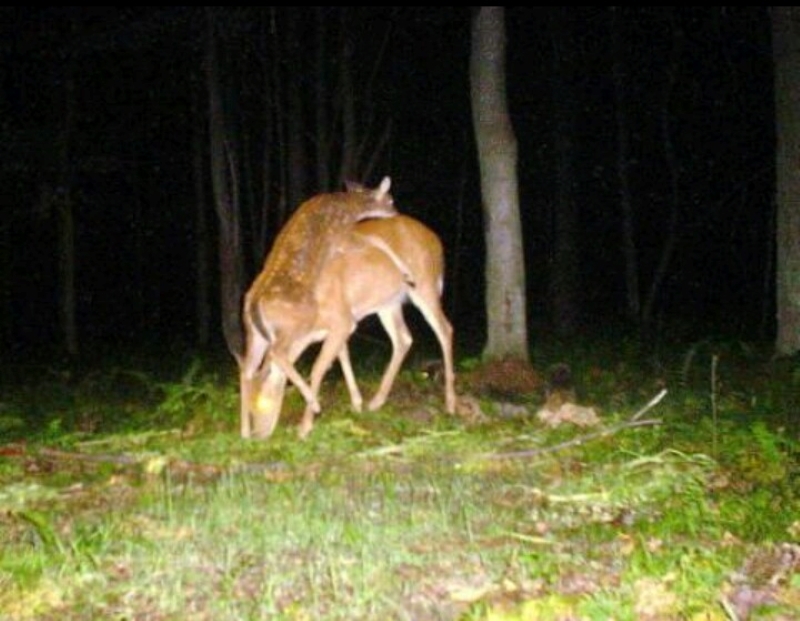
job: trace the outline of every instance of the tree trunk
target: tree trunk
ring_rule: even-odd
[[[205,348],[209,345],[211,319],[209,242],[208,225],[206,212],[207,206],[204,179],[204,168],[205,162],[203,145],[204,135],[202,128],[203,115],[199,111],[197,92],[196,90],[193,98],[192,115],[194,120],[193,129],[193,166],[195,201],[195,317],[196,325],[195,336],[198,347]]]
[[[241,322],[241,308],[244,286],[242,247],[238,201],[236,191],[236,162],[231,149],[223,110],[214,24],[214,9],[207,8],[208,30],[206,72],[209,100],[210,161],[213,191],[219,226],[219,245],[221,312],[223,334],[229,351],[235,357],[241,356],[244,347],[243,330]]]
[[[565,337],[573,335],[579,323],[579,257],[577,204],[575,199],[574,140],[574,111],[577,95],[572,89],[575,61],[569,55],[571,29],[568,22],[570,9],[558,9],[553,23],[554,63],[554,100],[555,134],[554,138],[557,160],[557,199],[553,217],[553,227],[554,251],[550,282],[550,294],[552,321],[556,334]]]
[[[11,219],[7,217],[5,221],[0,225],[0,345],[6,352],[13,341],[13,326],[12,281],[11,230]]]
[[[76,292],[75,229],[73,203],[68,189],[66,195],[58,197],[57,208],[57,216],[59,223],[59,262],[62,294],[60,307],[61,313],[61,322],[66,353],[73,357],[77,356],[79,350],[76,317]]]
[[[625,96],[627,86],[626,65],[621,43],[622,39],[620,13],[620,7],[612,7],[612,27],[613,72],[615,100],[615,114],[617,137],[617,160],[616,164],[619,187],[620,204],[622,213],[622,244],[624,264],[626,301],[626,316],[631,323],[638,324],[640,319],[641,303],[639,280],[638,254],[635,241],[636,237],[633,204],[630,187],[629,163],[631,158],[630,151],[630,135],[627,104]]]
[[[776,352],[780,355],[790,355],[800,351],[800,112],[797,107],[800,100],[800,7],[771,7],[775,73],[776,153],[776,196],[777,208],[776,233],[776,265],[777,325]]]
[[[288,166],[287,193],[289,208],[293,210],[308,197],[308,176],[307,172],[310,163],[307,157],[306,140],[307,130],[300,81],[300,71],[294,70],[284,73],[284,79],[287,85],[287,156]],[[297,47],[302,39],[299,31],[298,18],[294,11],[289,10],[286,14],[287,26],[287,36],[285,40],[284,53],[291,68],[301,66],[300,59],[300,54]]]
[[[78,332],[76,320],[76,273],[75,240],[74,207],[72,193],[71,141],[74,130],[76,107],[75,80],[73,74],[74,61],[68,58],[66,67],[64,123],[58,145],[59,151],[59,177],[54,197],[58,230],[58,252],[60,283],[60,320],[64,345],[68,355],[74,357],[78,355]]]
[[[356,113],[355,90],[352,73],[353,55],[353,44],[351,30],[348,26],[348,9],[343,8],[341,12],[341,42],[339,66],[339,88],[341,99],[342,147],[340,172],[338,180],[340,184],[348,180],[357,179],[357,168],[356,153],[358,141],[356,134]]]
[[[670,186],[670,212],[664,235],[664,242],[643,307],[641,319],[642,328],[646,336],[651,337],[654,325],[656,304],[671,263],[677,243],[680,215],[680,185],[680,168],[673,142],[672,115],[670,104],[672,93],[677,77],[683,41],[683,33],[676,27],[674,35],[674,43],[663,92],[663,97],[660,111],[661,129],[666,165]]]
[[[326,61],[328,52],[326,32],[328,23],[325,12],[325,7],[315,7],[315,28],[316,32],[315,65],[315,95],[314,99],[315,119],[316,149],[315,160],[317,186],[319,191],[330,191],[330,144],[328,122],[328,102],[329,96]]]
[[[279,130],[280,120],[280,111],[276,88],[270,88],[272,79],[277,79],[275,74],[278,61],[273,55],[273,59],[265,61],[263,81],[267,85],[263,107],[263,143],[260,180],[261,193],[260,200],[254,201],[249,223],[251,234],[250,263],[259,271],[267,253],[268,234],[272,227],[278,227],[283,221],[285,207],[280,198],[276,200],[273,194],[273,183],[277,175],[279,185],[281,184],[280,169],[276,175],[274,169],[274,161],[272,156]],[[264,47],[268,48],[270,35],[274,40],[277,34],[270,34],[270,26],[260,31]],[[269,18],[274,19],[274,11]],[[280,196],[284,197],[281,189]],[[281,162],[284,158],[278,158]]]
[[[473,21],[470,69],[472,112],[478,152],[487,249],[486,270],[487,343],[483,352],[486,359],[513,357],[528,361],[525,274],[517,179],[517,144],[509,116],[505,85],[505,28],[503,7],[480,7]]]

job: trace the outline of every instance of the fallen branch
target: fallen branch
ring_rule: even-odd
[[[634,415],[631,419],[633,421],[637,420],[648,411],[656,405],[665,397],[667,393],[667,389],[662,389],[656,396]]]
[[[509,459],[533,457],[558,451],[575,446],[579,446],[589,441],[615,434],[622,430],[639,427],[659,425],[663,422],[659,419],[640,419],[644,414],[660,402],[667,393],[665,388],[627,421],[590,433],[578,436],[569,440],[550,446],[540,448],[498,453],[492,453],[481,456],[482,459]]]
[[[55,461],[77,461],[97,463],[106,463],[118,465],[135,465],[148,461],[147,457],[122,454],[94,454],[65,451],[43,447],[29,452],[29,456]]]
[[[51,462],[77,462],[95,464],[110,464],[119,466],[138,467],[148,474],[152,475],[159,474],[166,469],[174,473],[192,472],[210,476],[236,472],[245,472],[251,474],[266,474],[281,473],[290,470],[283,461],[277,462],[227,465],[199,463],[155,453],[140,454],[90,453],[67,451],[45,447],[30,447],[21,442],[0,447],[0,456],[11,458],[21,458]]]

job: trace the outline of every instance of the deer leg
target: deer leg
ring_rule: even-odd
[[[378,389],[368,405],[370,412],[379,409],[386,401],[397,374],[413,342],[413,338],[403,317],[401,304],[398,304],[378,312],[378,316],[392,343],[392,356],[385,370]]]
[[[252,389],[252,380],[245,376],[244,372],[240,372],[240,436],[245,439],[250,438],[251,432],[251,415],[250,406],[252,399],[251,393]]]
[[[270,365],[261,371],[258,377],[254,379],[251,385],[252,394],[251,401],[254,405],[251,418],[252,432],[252,437],[264,439],[271,436],[277,424],[281,411],[286,388],[287,377],[278,366]]]
[[[330,330],[324,341],[312,368],[310,386],[310,390],[316,404],[315,409],[311,402],[307,403],[299,430],[300,438],[306,437],[313,427],[314,417],[320,410],[317,398],[323,378],[332,365],[333,361],[339,356],[346,341],[354,326],[347,328],[343,326],[339,326]]]
[[[455,379],[453,359],[453,330],[451,324],[442,310],[439,292],[432,287],[423,286],[409,292],[409,296],[412,302],[421,312],[437,337],[442,351],[444,370],[445,398],[446,411],[450,414],[455,413],[456,407]]]
[[[242,438],[249,438],[251,434],[251,422],[254,394],[258,393],[254,389],[258,382],[258,378],[268,344],[265,339],[251,330],[248,335],[248,344],[245,356],[237,359],[240,370],[240,434]]]
[[[342,346],[338,357],[342,371],[349,393],[353,410],[361,413],[363,405],[363,399],[353,371],[349,354],[349,348],[346,341]]]
[[[296,388],[300,391],[306,402],[307,406],[306,410],[311,410],[313,419],[313,413],[317,413],[321,409],[317,399],[317,394],[302,377],[291,362],[282,356],[272,354],[272,361],[281,369]]]

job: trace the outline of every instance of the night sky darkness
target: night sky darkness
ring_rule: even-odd
[[[201,69],[205,13],[192,8],[38,8],[0,8],[0,172],[4,181],[0,201],[0,284],[5,290],[0,316],[4,352],[22,357],[58,341],[56,220],[37,209],[43,184],[58,184],[58,135],[63,130],[66,57],[75,55],[76,120],[70,153],[77,236],[79,328],[82,344],[190,344],[194,333],[195,198],[192,173],[192,94],[200,92],[202,110],[207,108]],[[671,197],[659,117],[677,32],[681,34],[669,104],[673,143],[680,172],[680,214],[677,247],[658,307],[664,320],[698,334],[771,335],[773,316],[771,273],[774,145],[770,24],[765,7],[667,9],[626,7],[619,16],[627,78],[628,123],[631,129],[631,177],[643,286],[647,288],[663,242]],[[580,213],[582,306],[586,326],[616,325],[625,309],[611,42],[611,11],[603,6],[570,9],[508,8],[508,96],[519,147],[520,200],[525,230],[532,342],[547,326],[547,280],[552,251],[552,211],[558,191],[554,131],[555,92],[554,53],[560,52],[572,118],[573,191]],[[392,119],[392,137],[368,184],[390,174],[398,208],[423,220],[441,234],[448,251],[447,304],[460,341],[474,337],[477,351],[483,339],[483,236],[477,165],[470,111],[468,71],[470,28],[468,9],[382,7],[352,12],[356,82],[368,83],[383,43],[384,55],[372,83],[377,113]],[[267,8],[226,14],[225,68],[240,76],[263,51],[247,37],[268,21]],[[249,123],[256,119],[257,86],[233,94]],[[298,46],[311,39],[310,30],[298,33]],[[338,19],[338,8],[328,8],[331,20]],[[209,220],[216,225],[209,194]],[[241,90],[242,79],[229,82]]]

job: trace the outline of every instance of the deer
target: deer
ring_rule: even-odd
[[[251,390],[266,378],[284,375],[298,388],[311,408],[320,410],[313,392],[294,366],[297,356],[293,350],[312,335],[319,311],[314,291],[321,272],[333,253],[340,238],[344,238],[354,223],[366,218],[387,218],[397,214],[390,190],[391,180],[386,176],[376,189],[359,192],[341,192],[320,194],[309,199],[298,207],[280,231],[262,268],[245,295],[242,314],[245,341],[244,352],[236,355],[240,378],[242,436],[250,437],[249,416],[244,416],[250,401]]]
[[[445,410],[452,415],[456,407],[455,378],[453,366],[453,329],[442,307],[444,280],[444,251],[439,237],[421,221],[399,214],[391,217],[359,220],[335,241],[333,251],[328,254],[311,291],[315,316],[313,321],[304,323],[303,329],[284,334],[285,342],[271,342],[268,349],[261,341],[263,333],[258,327],[259,317],[246,311],[244,317],[251,358],[264,357],[260,369],[250,376],[242,375],[241,437],[267,438],[272,435],[280,415],[288,379],[300,390],[306,404],[298,431],[302,439],[312,431],[315,416],[320,410],[318,396],[323,379],[338,357],[354,411],[362,411],[363,398],[357,384],[349,355],[348,340],[363,318],[376,313],[390,340],[393,350],[376,391],[367,408],[373,412],[385,404],[398,373],[413,343],[413,338],[403,315],[403,305],[410,301],[420,312],[436,336],[442,352],[444,374]],[[298,381],[287,371],[312,343],[323,342],[313,364],[309,382]],[[270,360],[273,348],[286,352],[288,365],[281,365]],[[358,196],[375,192],[350,183],[347,194]],[[249,308],[258,308],[251,296]]]

